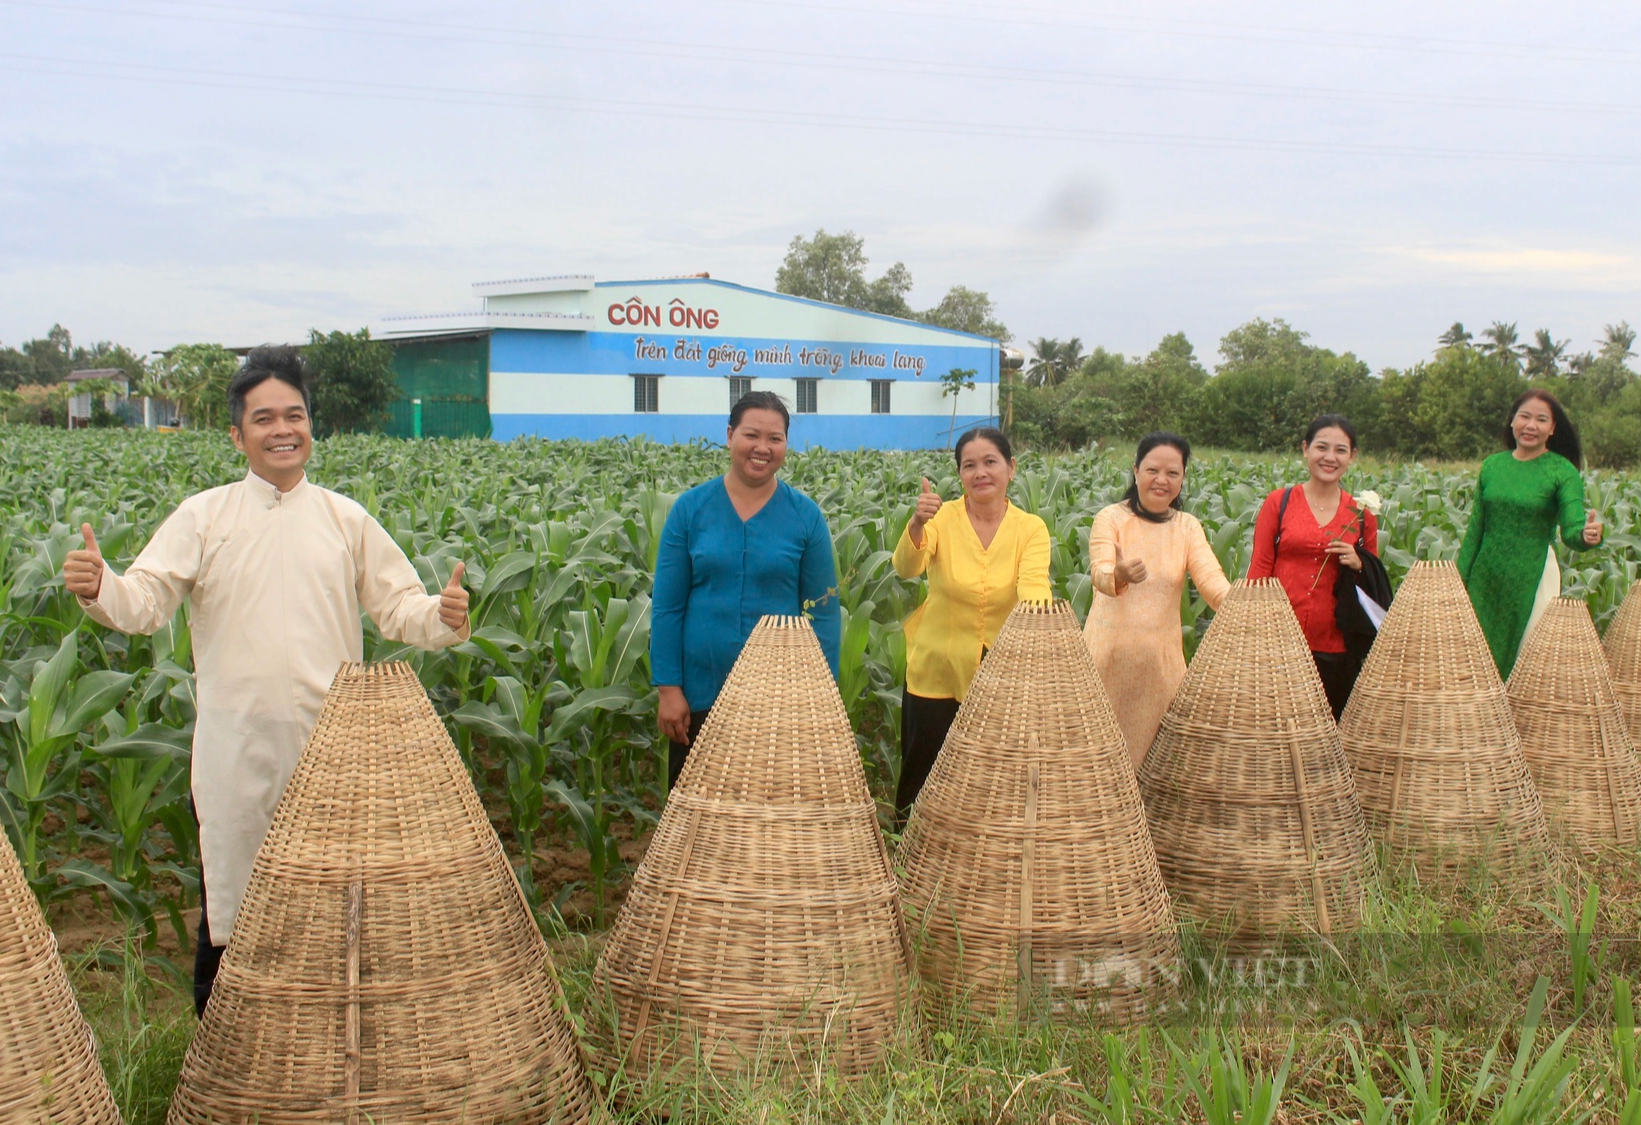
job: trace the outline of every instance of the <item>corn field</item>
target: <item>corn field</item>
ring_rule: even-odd
[[[648,665],[649,591],[660,530],[674,495],[726,469],[722,449],[633,442],[580,443],[428,441],[343,436],[318,443],[309,477],[362,502],[399,542],[433,590],[458,559],[466,562],[474,629],[471,642],[434,654],[387,643],[367,625],[367,658],[410,660],[447,722],[536,910],[550,917],[579,889],[591,897],[578,923],[601,928],[626,873],[620,845],[653,825],[663,796],[666,746],[657,729]],[[62,584],[60,566],[89,521],[110,563],[121,570],[183,496],[242,477],[245,465],[222,435],[0,428],[0,455],[9,467],[0,491],[0,817],[42,902],[91,889],[152,942],[167,923],[186,947],[183,911],[197,901],[197,835],[187,799],[195,682],[186,607],[154,637],[124,637],[89,623]],[[899,580],[889,560],[924,475],[948,498],[960,493],[949,453],[793,453],[784,478],[819,502],[833,529],[844,618],[840,686],[875,793],[887,799],[897,780],[899,692],[906,661],[900,623],[921,598],[920,584]],[[1089,453],[1021,458],[1013,500],[1046,520],[1053,537],[1052,575],[1057,590],[1085,617],[1091,600],[1085,541],[1094,514],[1127,486],[1124,456]],[[1346,487],[1377,489],[1385,499],[1380,548],[1394,580],[1416,559],[1457,556],[1475,473],[1461,468],[1369,464],[1353,470]],[[1297,459],[1203,456],[1192,463],[1185,496],[1229,575],[1246,570],[1257,508],[1269,489],[1303,479]],[[1606,547],[1563,557],[1565,592],[1585,597],[1602,626],[1638,575],[1641,483],[1619,473],[1590,473],[1589,492],[1608,524]],[[543,885],[541,855],[549,843],[584,857],[581,886]],[[1212,614],[1189,592],[1181,614],[1189,654]]]

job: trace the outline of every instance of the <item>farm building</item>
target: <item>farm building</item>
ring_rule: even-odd
[[[797,447],[922,449],[948,446],[953,433],[991,420],[996,412],[1000,349],[990,338],[697,276],[629,281],[598,281],[588,274],[476,284],[481,307],[469,312],[389,317],[372,326],[372,335],[395,345],[395,369],[406,399],[397,408],[393,432],[431,436],[490,432],[498,441],[526,435],[555,439],[642,435],[660,441],[723,440],[729,405],[749,390],[771,390],[785,398],[792,411],[791,443]],[[940,377],[955,369],[973,371],[974,387],[947,397]]]

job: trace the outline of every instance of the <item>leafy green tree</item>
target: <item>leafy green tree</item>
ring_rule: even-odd
[[[33,363],[29,356],[18,349],[9,347],[0,347],[0,389],[14,391],[20,386],[31,381],[28,377],[33,373]],[[13,406],[20,404],[20,398]]]
[[[1433,361],[1419,363],[1404,371],[1386,370],[1379,379],[1380,417],[1364,442],[1374,453],[1451,460],[1478,459],[1500,448],[1500,437],[1511,404],[1527,385],[1511,358],[1466,347],[1443,350]]]
[[[1210,377],[1196,356],[1193,347],[1182,331],[1164,337],[1153,351],[1142,360],[1125,366],[1117,395],[1124,435],[1134,439],[1159,430],[1185,432],[1194,428],[1199,416],[1202,392]]]
[[[896,261],[881,277],[869,281],[865,275],[869,261],[864,248],[864,239],[849,230],[833,235],[820,228],[812,238],[795,236],[775,277],[775,288],[779,292],[980,335],[987,335],[1006,343],[1012,336],[997,317],[988,293],[954,285],[935,307],[918,313],[907,301],[914,283],[909,267]]]
[[[867,285],[865,301],[861,307],[867,311],[912,320],[916,315],[905,300],[912,287],[912,279],[909,269],[902,263],[896,262],[885,274]]]
[[[123,345],[105,341],[99,341],[90,347],[76,346],[72,354],[72,368],[77,369],[93,369],[102,368],[123,370],[130,385],[134,388],[143,382],[146,372],[146,363],[144,359]]]
[[[63,382],[73,368],[72,356],[73,348],[71,334],[61,324],[55,324],[45,337],[24,342],[21,349],[30,362],[32,370],[26,373],[21,382],[46,385]]]
[[[1013,338],[1007,327],[996,317],[993,302],[987,293],[958,285],[950,288],[938,305],[915,316],[917,320],[933,325],[993,338],[1004,344]]]
[[[876,282],[868,282],[864,273],[869,262],[864,249],[864,239],[850,231],[834,235],[818,228],[813,238],[794,237],[774,280],[777,292],[890,315],[911,315],[904,298],[913,285],[910,272],[903,263],[896,263]]]
[[[353,333],[333,331],[327,335],[315,329],[303,351],[310,374],[315,430],[320,435],[363,431],[379,428],[386,418],[391,404],[402,396],[392,369],[392,346],[370,338],[368,327]]]
[[[958,406],[958,396],[965,390],[973,390],[976,386],[977,369],[953,368],[940,376],[943,398],[952,397],[952,417],[947,440],[952,440],[955,429],[955,418]]]
[[[1271,321],[1256,319],[1233,330],[1221,339],[1220,348],[1224,361],[1202,390],[1199,432],[1205,444],[1243,450],[1273,450],[1294,448],[1309,420],[1323,412],[1345,413],[1361,428],[1371,428],[1377,417],[1377,402],[1369,368],[1351,353],[1338,354],[1306,343],[1307,335],[1279,318]]]
[[[182,344],[164,353],[151,368],[150,388],[159,396],[173,401],[184,419],[195,429],[224,429],[230,422],[227,401],[227,388],[239,365],[239,358],[232,352],[219,344]]]

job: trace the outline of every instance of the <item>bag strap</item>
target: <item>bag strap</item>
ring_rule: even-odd
[[[1274,560],[1279,550],[1282,535],[1285,512],[1288,506],[1294,486],[1290,486],[1283,491],[1279,505],[1277,523],[1273,540],[1272,556]]]

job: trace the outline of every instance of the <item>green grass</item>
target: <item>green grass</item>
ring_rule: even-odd
[[[1372,885],[1361,934],[1264,950],[1227,949],[1187,931],[1190,980],[1152,1021],[1129,1029],[975,1017],[933,1027],[914,1020],[880,1066],[863,1080],[845,1083],[823,1065],[794,1074],[761,1059],[736,1083],[705,1079],[653,1089],[634,1075],[598,1073],[594,1083],[620,1100],[619,1121],[871,1123],[898,1122],[1287,1122],[1637,1122],[1641,1113],[1641,1056],[1631,1026],[1631,983],[1641,978],[1641,858],[1615,855],[1599,861],[1557,856],[1541,885],[1524,893],[1480,877],[1429,885],[1399,874]],[[161,1121],[194,1024],[186,988],[133,945],[74,957],[74,974],[122,1112],[133,1125]],[[583,1031],[601,1032],[591,981],[601,934],[554,934],[555,955],[572,1011]],[[1550,922],[1559,900],[1576,903],[1569,928]],[[1582,912],[1589,886],[1600,887],[1590,921]]]

